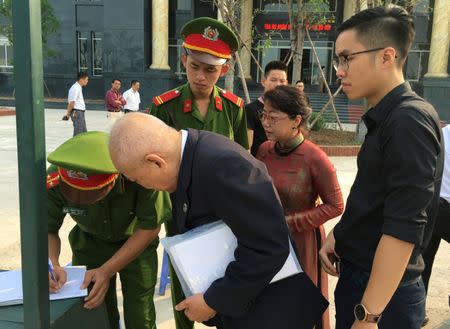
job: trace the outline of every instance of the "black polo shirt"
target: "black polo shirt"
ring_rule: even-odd
[[[267,140],[267,138],[259,116],[262,112],[264,108],[263,102],[259,99],[258,99],[246,105],[245,106],[246,115],[247,121],[247,128],[254,131],[253,142],[251,146],[251,155],[256,156],[259,146]]]
[[[340,221],[335,227],[336,251],[340,257],[371,272],[374,255],[382,234],[388,235],[416,245],[402,281],[406,281],[419,277],[424,267],[421,251],[429,240],[432,230],[426,229],[427,223],[433,222],[438,202],[443,166],[443,151],[442,138],[438,115],[432,106],[414,93],[407,82],[393,89],[374,107],[368,110],[363,119],[368,129],[365,139],[357,159],[358,172],[347,201],[346,209]]]

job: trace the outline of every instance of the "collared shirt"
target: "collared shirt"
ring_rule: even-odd
[[[111,89],[107,91],[105,98],[105,103],[108,111],[112,111],[117,112],[121,110],[122,106],[126,104],[126,102],[120,92],[115,90],[111,88]],[[116,100],[120,100],[121,104],[116,103]]]
[[[58,184],[48,190],[48,231],[51,233],[57,233],[61,226],[66,215],[69,214],[83,231],[105,241],[116,242],[122,241],[128,238],[136,229],[154,229],[159,225],[171,217],[169,196],[167,192],[163,192],[145,189],[136,183],[126,180],[123,176],[119,176],[113,188],[105,198],[91,205],[76,204],[67,200],[61,192]],[[54,167],[51,166],[49,170],[49,174]]]
[[[139,92],[134,90],[135,89],[131,88],[130,89],[124,92],[123,97],[126,101],[126,105],[124,107],[125,109],[133,111],[138,111],[139,109],[139,104],[141,103],[140,96]]]
[[[182,136],[181,145],[181,160],[183,157],[184,151],[188,136],[188,131],[184,129],[182,129],[181,132]]]
[[[75,102],[73,108],[79,110],[86,110],[84,99],[82,91],[82,86],[77,82],[75,82],[71,87],[69,90],[68,95],[68,103],[69,103],[73,101]]]
[[[412,255],[402,280],[407,281],[419,276],[424,267],[421,251],[424,242],[428,241],[431,230],[425,230],[428,221],[433,222],[438,202],[443,163],[442,139],[438,115],[432,106],[416,95],[407,82],[393,89],[373,108],[369,109],[363,118],[368,130],[357,160],[358,171],[348,199],[345,212],[334,230],[336,254],[370,273],[376,249],[382,235],[388,235],[415,245]]]
[[[445,147],[445,152],[444,169],[440,194],[440,197],[444,199],[449,203],[450,203],[450,125],[448,125],[442,129]]]
[[[245,114],[243,109],[222,96],[218,87],[215,86],[212,93],[206,116],[203,118],[195,103],[193,96],[188,83],[176,89],[180,95],[173,99],[158,106],[153,103],[150,110],[150,114],[156,116],[170,126],[178,130],[188,128],[210,131],[223,135],[231,140],[234,140],[248,150],[248,141]]]

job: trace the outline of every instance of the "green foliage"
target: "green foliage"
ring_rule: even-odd
[[[294,20],[290,23],[296,24],[295,23],[302,25],[306,23],[313,24],[317,24],[325,22],[325,20],[329,18],[330,12],[330,0],[316,0],[302,1],[301,5],[299,5],[299,2],[291,3],[294,0],[284,0],[288,6],[292,6],[292,11],[293,17],[298,17],[299,21]]]
[[[271,35],[268,35],[267,39],[264,39],[263,42],[265,42],[261,45],[260,43],[258,46],[254,47],[255,50],[262,51],[263,57],[265,56],[265,50],[271,48],[272,44]]]
[[[310,126],[309,129],[313,131],[319,131],[325,128],[326,123],[324,115],[321,115],[315,123],[314,126]],[[308,125],[309,125],[317,118],[318,114],[318,112],[312,112],[310,116],[308,121]]]
[[[323,24],[335,19],[333,14],[329,13],[330,0],[313,0],[305,1],[300,5],[296,0],[281,0],[281,3],[291,12],[292,16],[289,22],[293,29],[299,28],[303,29],[306,25]],[[272,37],[274,36],[278,37],[280,33],[277,31],[266,31],[258,32],[254,26],[252,32],[252,37],[258,39],[263,40],[264,44],[257,44],[252,48],[256,51],[262,51],[263,55],[266,50],[272,47]],[[253,19],[260,14],[266,13],[265,11],[258,8],[253,10]],[[290,42],[296,43],[295,39]]]
[[[47,42],[48,38],[52,33],[56,32],[60,25],[60,24],[55,15],[53,8],[49,2],[49,0],[41,0],[41,15],[42,37],[43,57],[46,58],[52,57],[56,55],[56,51],[48,47],[48,43]],[[0,6],[0,15],[6,18],[6,22],[0,25],[0,33],[6,36],[11,44],[14,45],[13,37],[12,14],[12,0],[5,0]]]

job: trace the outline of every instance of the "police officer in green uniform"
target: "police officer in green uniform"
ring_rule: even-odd
[[[177,129],[191,128],[219,133],[238,143],[248,150],[248,139],[245,112],[243,108],[244,103],[241,98],[216,86],[218,79],[227,73],[230,67],[228,61],[238,48],[238,40],[234,33],[224,24],[214,19],[207,17],[200,17],[189,22],[181,29],[181,35],[183,39],[183,53],[181,59],[186,71],[188,82],[180,87],[169,91],[153,98],[150,114],[154,115],[169,125]],[[170,265],[172,300],[174,306],[185,299],[178,278]],[[193,329],[193,323],[187,318],[183,312],[174,311],[174,315],[177,329]],[[167,236],[173,235],[170,220],[166,225]]]
[[[153,98],[150,114],[155,115],[169,125],[177,129],[191,128],[216,132],[233,140],[248,149],[245,112],[243,108],[244,103],[241,98],[216,86],[218,79],[227,73],[230,67],[228,61],[238,47],[238,41],[235,35],[226,25],[212,18],[202,17],[189,22],[182,28],[181,33],[183,40],[183,53],[181,59],[186,71],[188,82],[180,87]]]
[[[48,232],[49,256],[54,266],[56,282],[49,278],[50,291],[56,291],[63,286],[66,280],[66,274],[59,262],[60,247],[61,243],[58,232],[66,215],[70,215],[77,223],[68,236],[73,255],[72,261],[73,265],[86,265],[88,270],[84,279],[83,288],[92,284],[92,288],[85,300],[84,306],[89,309],[99,306],[104,300],[106,304],[111,328],[119,328],[119,313],[117,307],[116,284],[116,274],[120,274],[122,287],[125,324],[127,328],[140,329],[156,329],[155,321],[154,292],[157,276],[157,257],[158,235],[161,223],[170,218],[169,209],[170,201],[167,193],[148,190],[129,180],[117,172],[110,158],[107,145],[108,135],[102,132],[87,132],[74,137],[64,143],[48,156],[48,161],[53,165],[49,168],[47,179],[48,203]]]

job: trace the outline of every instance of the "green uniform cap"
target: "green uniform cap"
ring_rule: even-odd
[[[97,131],[88,132],[79,134],[65,142],[50,154],[47,158],[48,162],[66,170],[72,170],[81,171],[87,174],[113,174],[118,172],[113,164],[109,154],[108,143],[109,136],[106,133]]]

